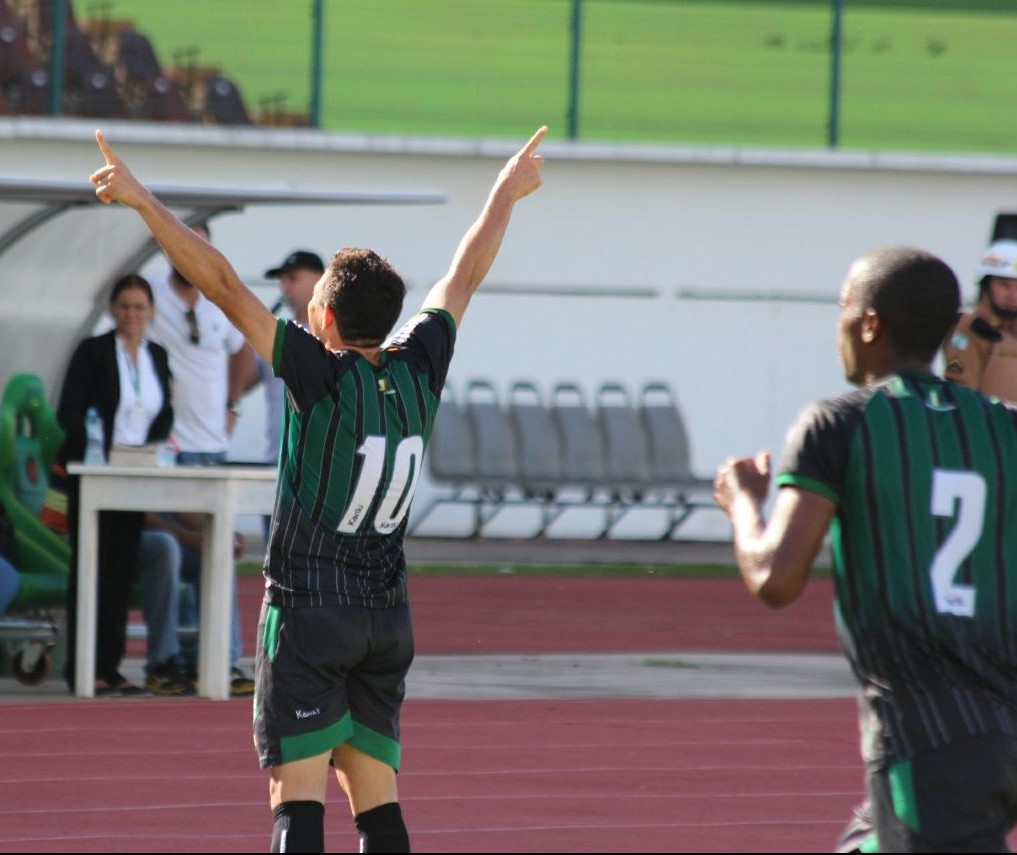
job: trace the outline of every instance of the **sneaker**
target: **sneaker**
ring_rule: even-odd
[[[254,680],[246,676],[239,667],[235,666],[231,668],[230,677],[230,697],[248,697],[253,696],[255,689],[255,685]]]
[[[190,695],[195,694],[195,688],[193,684],[187,677],[178,663],[172,660],[168,660],[153,667],[149,672],[146,679],[146,688],[153,694],[163,696]]]

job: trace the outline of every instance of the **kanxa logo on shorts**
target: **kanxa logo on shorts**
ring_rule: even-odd
[[[321,707],[308,710],[296,709],[295,714],[297,719],[307,719],[321,714]]]

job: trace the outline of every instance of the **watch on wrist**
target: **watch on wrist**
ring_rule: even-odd
[[[229,401],[227,404],[227,411],[235,416],[241,416],[240,406],[238,401]]]

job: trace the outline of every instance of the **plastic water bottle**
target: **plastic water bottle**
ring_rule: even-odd
[[[104,429],[101,417],[96,407],[89,407],[86,413],[85,422],[86,443],[84,457],[84,463],[88,465],[105,464],[104,441]]]

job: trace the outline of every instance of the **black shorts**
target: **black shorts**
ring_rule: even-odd
[[[346,743],[398,770],[400,765],[399,716],[405,693],[405,677],[415,654],[409,605],[384,610],[350,606],[288,608],[264,604],[259,622],[254,709],[255,745],[263,768],[315,756]]]
[[[1003,736],[983,736],[967,739],[869,773],[867,783],[875,832],[880,852],[1008,852],[1006,835],[1017,821],[1017,738]]]

